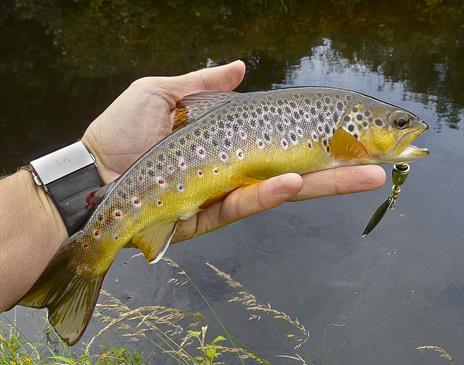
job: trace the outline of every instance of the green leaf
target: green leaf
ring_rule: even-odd
[[[201,333],[200,331],[190,331],[190,333],[192,337],[199,338]]]
[[[66,364],[75,365],[77,364],[76,360],[68,358],[64,358],[66,357],[55,355],[57,356],[53,356],[52,359],[60,361]]]
[[[217,352],[216,349],[212,348],[207,348],[209,349],[206,349],[205,353],[207,357],[211,360],[214,360],[215,357]]]
[[[212,344],[215,344],[219,342],[227,340],[222,336],[217,336],[212,342]]]

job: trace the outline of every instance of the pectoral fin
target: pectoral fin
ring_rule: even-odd
[[[330,143],[330,148],[332,153],[336,160],[360,160],[367,159],[369,156],[367,151],[363,144],[360,142],[353,136],[351,134],[340,128],[334,134]]]
[[[156,263],[162,258],[168,247],[176,230],[176,226],[177,222],[168,222],[162,224],[150,226],[139,232],[132,238],[131,243],[132,244],[140,249],[149,263]]]

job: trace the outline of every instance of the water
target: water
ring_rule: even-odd
[[[323,85],[354,89],[409,109],[430,123],[431,131],[417,143],[431,149],[431,157],[414,163],[398,205],[365,240],[359,236],[373,211],[387,195],[390,183],[381,191],[289,204],[171,248],[168,255],[184,267],[235,336],[274,363],[295,363],[273,357],[290,351],[291,347],[284,336],[285,330],[276,320],[247,321],[247,314],[238,304],[226,302],[235,293],[204,264],[210,262],[232,275],[260,299],[297,317],[310,330],[311,338],[305,350],[317,364],[438,364],[438,354],[416,351],[418,345],[440,345],[457,358],[458,363],[463,361],[464,288],[463,251],[464,223],[464,145],[463,132],[464,108],[463,7],[459,3],[445,2],[410,3],[338,1],[324,3],[287,1],[274,3],[216,2],[173,2],[155,6],[121,1],[105,6],[70,3],[65,5],[18,2],[0,4],[0,81],[0,167],[7,174],[33,158],[77,140],[88,125],[132,80],[145,75],[171,75],[241,57],[249,69],[239,91],[253,91],[295,85]],[[173,272],[164,264],[149,267],[141,257],[129,259],[136,251],[122,252],[105,279],[104,288],[131,306],[159,304],[206,313],[213,333],[220,333],[206,306],[194,289],[166,284]],[[9,320],[16,316],[20,328],[35,339],[42,325],[40,312],[22,308],[5,315]],[[132,346],[150,355],[153,346],[140,343]]]

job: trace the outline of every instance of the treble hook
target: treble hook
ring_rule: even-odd
[[[376,227],[383,217],[388,210],[393,208],[398,198],[401,191],[401,187],[406,180],[410,171],[410,165],[405,163],[403,164],[394,164],[392,171],[392,193],[388,197],[379,207],[374,213],[363,232],[361,237],[364,237],[372,231]]]

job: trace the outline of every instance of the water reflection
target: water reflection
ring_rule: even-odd
[[[211,301],[233,333],[268,357],[285,350],[275,328],[250,325],[243,311],[226,303],[230,293],[204,266],[209,260],[241,281],[260,298],[295,315],[311,330],[310,352],[321,365],[328,358],[332,364],[434,364],[435,357],[418,353],[414,347],[426,344],[441,344],[462,361],[463,322],[462,237],[464,220],[462,119],[464,106],[463,3],[450,1],[289,1],[273,2],[251,1],[203,1],[135,2],[127,0],[74,2],[7,1],[0,4],[0,81],[0,167],[9,172],[34,157],[77,139],[90,121],[135,78],[151,74],[178,74],[207,64],[211,65],[242,57],[249,67],[241,92],[295,85],[324,85],[342,87],[364,92],[409,109],[431,124],[432,130],[419,143],[432,149],[431,157],[414,165],[399,207],[368,240],[360,240],[360,231],[386,191],[289,205],[236,224],[185,245],[174,246],[169,255],[182,263]],[[208,312],[196,293],[180,291],[166,285],[171,273],[166,268],[145,265],[144,261],[128,260],[132,252],[121,255],[105,281],[105,288],[135,306],[157,303]],[[20,315],[21,329],[28,328],[29,317]]]

